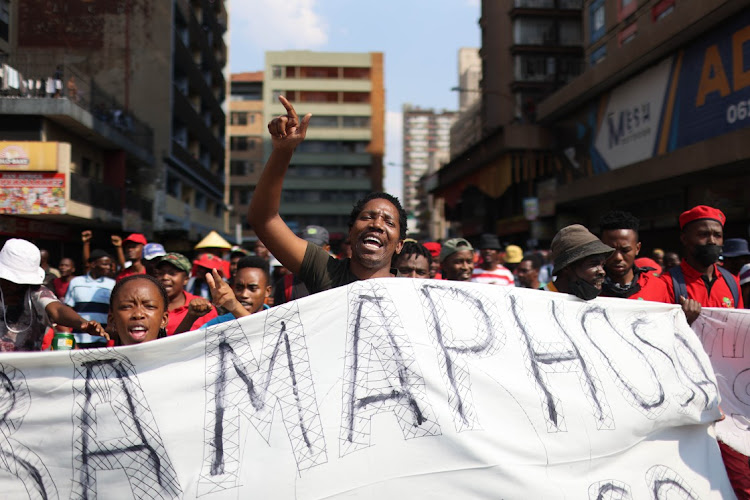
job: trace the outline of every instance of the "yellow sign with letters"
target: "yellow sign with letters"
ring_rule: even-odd
[[[57,142],[46,142],[0,141],[0,171],[58,171],[59,155],[58,149],[61,143]]]

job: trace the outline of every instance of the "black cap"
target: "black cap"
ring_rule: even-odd
[[[480,250],[487,249],[501,250],[502,248],[498,239],[497,235],[485,233],[480,236],[480,243],[478,247]]]
[[[108,257],[111,258],[111,256],[105,251],[100,249],[96,249],[91,252],[88,260],[89,262],[93,262],[99,259],[104,257]]]

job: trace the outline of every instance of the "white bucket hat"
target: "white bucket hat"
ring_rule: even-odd
[[[44,282],[45,272],[40,266],[41,257],[39,248],[31,242],[21,239],[8,239],[0,251],[0,278],[5,279],[16,284],[39,285]]]

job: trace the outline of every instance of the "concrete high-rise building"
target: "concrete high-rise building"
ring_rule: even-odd
[[[231,80],[229,140],[230,146],[229,156],[230,160],[230,204],[232,208],[230,215],[230,230],[237,234],[237,226],[242,241],[254,239],[255,234],[246,223],[246,215],[251,197],[263,169],[264,155],[263,141],[268,132],[263,113],[263,71],[231,74]]]
[[[264,123],[285,112],[277,97],[282,94],[293,104],[300,117],[308,113],[313,114],[305,141],[297,148],[285,180],[280,213],[292,229],[314,224],[326,227],[334,238],[344,238],[348,228],[348,217],[353,204],[368,192],[382,190],[384,143],[384,120],[383,53],[332,53],[301,51],[266,52],[263,92]],[[271,153],[270,138],[266,134],[265,157]]]
[[[126,136],[143,137],[134,124],[141,123],[152,131],[153,164],[137,167],[124,163],[115,178],[123,179],[120,188],[144,197],[151,205],[151,214],[141,222],[145,232],[157,234],[163,243],[184,249],[211,229],[225,230],[225,140],[226,118],[222,108],[227,88],[224,74],[228,50],[225,41],[227,14],[224,0],[177,0],[165,2],[134,0],[127,2],[98,2],[94,9],[88,1],[49,2],[44,0],[11,1],[10,26],[10,65],[29,78],[58,77],[63,83],[59,93],[65,98],[73,88],[80,103],[86,105],[97,121],[118,124]],[[59,14],[64,3],[65,16]]]
[[[406,104],[402,111],[403,129],[403,205],[409,217],[409,234],[421,239],[428,238],[428,231],[429,209],[425,193],[420,191],[420,183],[423,176],[434,173],[449,160],[450,146],[450,130],[457,117],[457,113],[453,111],[436,111],[432,109],[423,109]]]
[[[462,140],[465,149],[454,148],[451,161],[440,171],[432,193],[444,203],[446,219],[465,237],[474,238],[485,232],[494,233],[509,241],[525,245],[531,234],[532,222],[524,213],[525,200],[534,196],[536,179],[555,171],[553,135],[537,124],[536,107],[541,100],[570,81],[582,71],[583,52],[582,0],[514,0],[510,2],[482,0],[480,24],[482,45],[479,52],[482,62],[478,121],[480,127],[479,140],[471,144],[465,136]]]
[[[588,0],[584,2],[584,45],[587,67],[584,73],[541,103],[536,114],[542,123],[557,131],[560,172],[550,180],[557,184],[546,201],[555,209],[545,221],[552,228],[578,221],[596,230],[600,215],[610,210],[627,210],[641,219],[642,255],[655,247],[680,250],[678,214],[696,205],[712,205],[726,213],[725,237],[746,237],[750,216],[750,199],[748,192],[750,156],[750,1],[719,0],[693,3],[671,0],[621,1]]]
[[[463,112],[473,105],[474,103],[479,101],[481,91],[480,86],[482,75],[482,63],[478,48],[460,48],[458,54],[458,81],[459,103],[459,111]]]

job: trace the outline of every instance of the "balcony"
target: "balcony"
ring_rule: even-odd
[[[72,172],[70,174],[70,194],[71,200],[100,209],[106,210],[112,214],[118,216],[122,215],[123,193],[121,189],[108,185]]]

